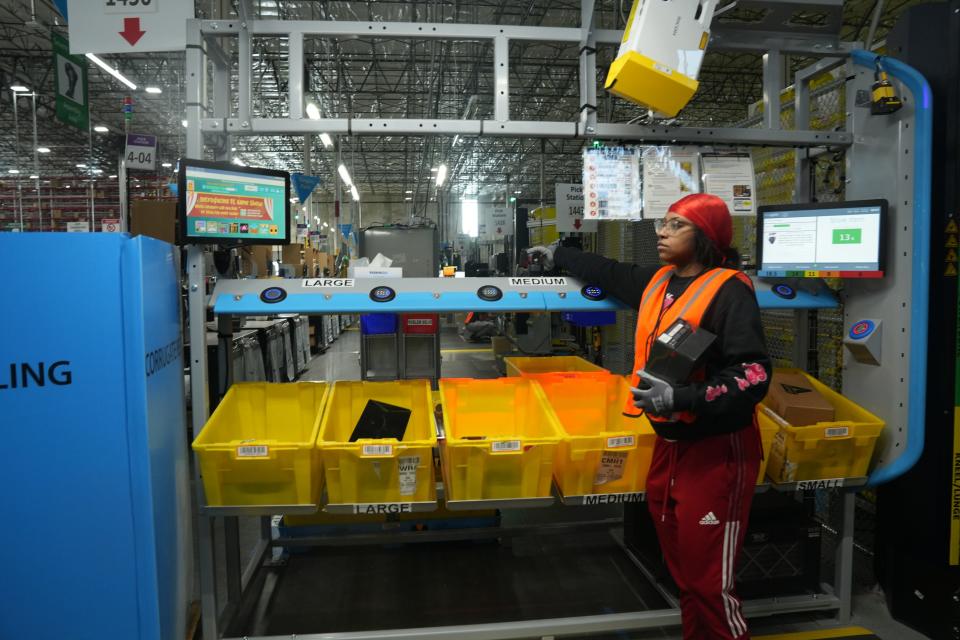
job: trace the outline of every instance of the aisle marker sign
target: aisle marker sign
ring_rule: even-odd
[[[51,39],[53,54],[55,93],[55,112],[57,120],[87,133],[89,127],[89,110],[87,100],[87,63],[84,57],[70,55],[70,46],[66,38],[56,33],[51,33]]]
[[[195,17],[194,0],[69,0],[68,5],[71,52],[75,54],[96,53],[101,54],[183,50],[186,46],[186,21]]]
[[[556,228],[558,232],[595,232],[599,229],[596,220],[584,220],[583,183],[555,183]]]
[[[156,136],[145,135],[141,134],[128,134],[126,143],[125,160],[127,169],[131,169],[156,170],[156,147],[157,141]]]

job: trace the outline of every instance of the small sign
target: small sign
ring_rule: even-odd
[[[320,178],[316,176],[307,175],[300,173],[291,173],[291,183],[300,203],[305,203],[315,189],[321,182]]]
[[[331,278],[322,278],[320,279],[306,279],[302,281],[302,286],[306,288],[353,288],[355,285],[355,279]]]
[[[125,160],[127,169],[155,170],[156,166],[156,152],[157,140],[156,136],[137,134],[128,134],[126,143]]]
[[[567,280],[563,277],[510,277],[510,285],[513,287],[550,287],[567,286]]]
[[[367,457],[376,457],[391,456],[393,452],[393,448],[392,445],[362,445],[362,456]]]
[[[66,232],[90,232],[90,227],[88,222],[66,222]]]
[[[268,457],[269,453],[269,449],[267,445],[243,445],[238,447],[237,448],[237,457]]]
[[[186,47],[186,22],[195,17],[194,0],[68,0],[69,28],[73,53],[138,53],[158,51],[183,51]]]
[[[611,437],[607,439],[607,448],[611,449],[629,447],[635,446],[635,436],[632,435],[628,436]]]
[[[101,220],[101,228],[103,232],[113,233],[116,232],[120,232],[120,220],[118,219],[107,218]]]
[[[818,489],[839,488],[844,485],[845,479],[841,478],[837,478],[835,479],[811,480],[797,482],[797,491]]]
[[[509,441],[497,441],[491,443],[491,451],[495,453],[502,452],[512,452],[521,450],[521,440],[511,440]]]
[[[583,151],[583,177],[584,215],[586,220],[620,219],[625,220],[641,220],[642,205],[640,195],[639,154],[636,148],[607,147],[587,149]]]
[[[556,183],[555,190],[556,229],[559,232],[595,232],[599,229],[596,220],[585,222],[583,214],[584,204],[582,183]]]

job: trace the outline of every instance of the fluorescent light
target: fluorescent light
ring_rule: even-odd
[[[319,137],[325,148],[330,148],[333,143],[331,138],[329,134],[324,132],[319,134]]]
[[[83,163],[79,163],[75,165],[77,167],[75,168],[80,168],[82,169],[87,168],[88,165],[87,165]]]
[[[234,164],[242,167],[247,165],[239,158],[233,158],[232,163]]]
[[[348,186],[352,185],[351,178],[347,169],[343,163],[338,166],[338,172],[340,176],[344,183]]]
[[[297,200],[296,198],[290,198],[290,204],[294,204],[298,201]],[[297,217],[299,218],[300,216],[298,215]]]
[[[137,90],[137,85],[132,82],[124,76],[116,69],[113,68],[94,54],[87,52],[86,57],[112,76],[132,90]]]
[[[107,177],[110,179],[116,179],[117,177],[117,175],[116,174],[112,174]]]
[[[447,167],[445,164],[441,164],[437,173],[436,180],[437,188],[443,185],[446,179],[447,175]]]
[[[164,168],[171,168],[172,166],[172,164],[168,162],[165,162],[160,165]]]
[[[327,222],[324,222],[323,225],[324,228],[328,228],[329,226]]]
[[[102,171],[104,170],[95,168],[95,169],[90,170],[95,174],[100,174],[104,172]]]
[[[65,187],[66,189],[70,189],[71,187],[71,185],[66,185]]]
[[[459,143],[460,137],[460,135],[458,134],[454,137],[452,145],[455,146]]]
[[[354,201],[359,201],[360,197],[355,185],[351,185],[350,189],[351,195]]]
[[[435,173],[439,171],[439,168],[437,167],[432,167],[430,170],[430,171]]]
[[[42,154],[46,154],[51,152],[50,148],[44,147],[37,147],[36,151]]]
[[[231,150],[231,152],[236,152],[237,150],[237,148],[236,147],[232,147]]]
[[[412,201],[413,198],[411,197],[405,197],[405,201]]]
[[[20,92],[27,92],[29,91],[28,87],[27,87],[23,85],[11,85],[10,90],[15,93]]]
[[[522,192],[518,190],[513,193],[517,194],[521,194]]]
[[[411,194],[414,192],[411,190],[406,190],[405,193],[407,194]]]
[[[149,86],[145,88],[145,92],[152,94],[159,94],[163,93],[161,88],[152,86]]]
[[[18,174],[21,172],[17,169],[9,169],[8,172],[10,174]]]
[[[184,118],[181,122],[182,126],[185,128],[189,127],[188,126],[188,121],[185,119]]]
[[[96,132],[101,133],[105,133],[109,131],[108,127],[107,127],[103,125],[97,125],[92,129]]]
[[[321,117],[320,112],[318,108],[314,103],[311,102],[306,104],[306,112],[308,117],[313,120],[319,120]]]
[[[29,179],[35,179],[33,180],[39,179],[39,175],[34,174],[29,176]]]

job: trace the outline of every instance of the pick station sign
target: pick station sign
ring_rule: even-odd
[[[186,47],[186,21],[195,17],[193,0],[68,0],[70,50],[72,54],[101,53],[133,53],[182,50]]]

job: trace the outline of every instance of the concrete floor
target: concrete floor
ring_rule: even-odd
[[[442,543],[319,549],[291,556],[269,578],[273,596],[235,633],[245,635],[279,635],[471,623],[633,611],[664,607],[664,602],[626,557],[609,532],[593,531],[562,536],[527,535],[504,542]],[[468,344],[449,328],[441,341],[444,377],[496,377],[498,373],[491,352],[482,345]],[[351,327],[324,354],[314,357],[302,380],[359,380],[359,332]],[[927,638],[891,620],[881,593],[856,593],[853,624],[867,628],[884,640],[923,640]],[[561,521],[618,517],[622,512],[618,507],[560,508],[503,512],[503,525],[550,523]],[[836,628],[838,623],[829,616],[808,614],[750,620],[754,635]],[[678,629],[659,629],[602,636],[611,640],[680,639]],[[258,518],[240,518],[241,549],[247,557],[258,536]],[[222,560],[218,562],[221,599],[224,594]]]

